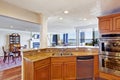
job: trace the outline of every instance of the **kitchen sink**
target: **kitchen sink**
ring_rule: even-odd
[[[67,52],[69,53],[53,53],[52,56],[72,56],[74,54]]]

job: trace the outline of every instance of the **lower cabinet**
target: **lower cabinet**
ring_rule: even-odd
[[[62,80],[63,78],[63,73],[62,75],[63,71],[63,63],[51,63],[51,80]]]
[[[98,55],[94,55],[94,78],[98,78],[99,76],[99,59]]]
[[[50,65],[49,64],[47,65],[42,66],[38,68],[37,68],[34,70],[35,80],[50,80]]]
[[[50,77],[51,76],[50,73],[50,58],[45,59],[41,60],[40,60],[32,62],[33,61],[29,61],[25,59],[23,61],[24,64],[23,69],[23,73],[24,71],[23,76],[23,80],[51,80]]]
[[[76,62],[65,62],[63,66],[64,66],[64,80],[76,80]]]
[[[51,58],[51,80],[76,80],[76,57],[58,57],[60,58],[56,57],[52,57],[54,58]]]
[[[76,57],[74,56],[63,56],[61,57],[53,57],[40,60],[36,61],[33,62],[28,60],[25,57],[23,60],[23,70],[22,68],[23,72],[22,70],[23,74],[23,80],[76,80]],[[99,77],[98,64],[98,56],[95,56],[94,61],[94,76],[95,78]]]

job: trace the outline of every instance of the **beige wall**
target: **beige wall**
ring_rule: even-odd
[[[28,21],[37,23],[41,23],[39,18],[40,18],[38,14],[24,9],[11,5],[0,0],[0,15],[2,15],[11,17],[19,19]]]

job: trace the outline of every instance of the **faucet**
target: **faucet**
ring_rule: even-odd
[[[61,48],[60,56],[61,54],[61,57],[64,53],[65,49],[63,48]]]

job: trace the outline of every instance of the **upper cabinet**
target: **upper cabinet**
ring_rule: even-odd
[[[99,29],[100,33],[105,33],[113,31],[112,30],[112,18],[100,18],[99,21]]]
[[[114,14],[106,16],[98,17],[99,21],[99,30],[101,34],[108,33],[119,33],[120,31],[120,14]]]
[[[120,32],[120,15],[118,16],[113,17],[113,30],[116,32]]]

